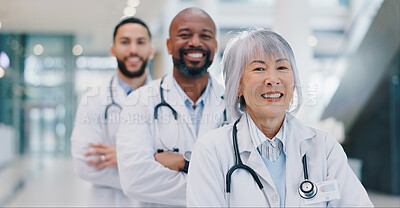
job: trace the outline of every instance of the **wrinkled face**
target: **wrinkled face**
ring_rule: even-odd
[[[119,27],[114,40],[114,44],[111,48],[111,54],[116,57],[118,63],[118,67],[121,73],[127,77],[132,78],[141,76],[145,72],[147,61],[152,54],[153,56],[153,50],[151,46],[150,38],[147,30],[144,26],[134,23],[128,23]]]
[[[217,46],[215,26],[213,21],[207,16],[203,14],[182,14],[175,18],[171,24],[170,31],[170,37],[167,41],[168,52],[172,55],[174,66],[177,70],[190,77],[200,77],[206,73],[208,68],[212,63]]]
[[[294,92],[294,74],[290,63],[286,57],[275,57],[266,57],[262,58],[254,57],[246,67],[245,67],[241,81],[239,91],[239,96],[243,95],[246,103],[246,111],[252,116],[256,116],[260,118],[273,118],[284,115],[285,111],[289,106]]]

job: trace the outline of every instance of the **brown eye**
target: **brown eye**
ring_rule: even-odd
[[[265,69],[261,67],[257,67],[259,68],[255,68],[254,71],[264,71]]]
[[[182,33],[184,34],[180,34],[179,37],[183,38],[186,39],[184,38],[189,38],[190,36],[190,34],[186,33]]]
[[[204,39],[211,39],[211,36],[204,34],[200,36]]]

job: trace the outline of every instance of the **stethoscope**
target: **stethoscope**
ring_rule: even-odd
[[[106,106],[105,111],[104,117],[105,121],[107,135],[111,136],[109,134],[108,120],[108,116],[109,112],[112,107],[116,107],[119,111],[120,113],[122,110],[122,106],[115,102],[114,97],[112,86],[114,78],[114,75],[110,81],[109,86],[109,87],[111,102],[111,103]]]
[[[180,125],[178,123],[178,114],[176,110],[169,104],[165,101],[164,96],[162,85],[164,80],[165,76],[161,78],[160,87],[160,96],[161,100],[159,104],[154,107],[154,113],[155,127],[156,135],[160,142],[163,147],[164,148],[158,149],[157,148],[157,153],[164,152],[179,152],[179,148],[176,147],[178,143],[179,139],[179,129]],[[174,118],[174,122],[177,127],[176,130],[176,134],[175,141],[172,147],[168,147],[163,141],[163,140],[159,131],[158,122],[158,109],[162,107],[166,107],[170,109],[172,113]],[[224,120],[221,126],[227,125],[228,123],[227,121],[226,108],[223,113],[224,117]]]
[[[233,138],[233,145],[235,156],[235,164],[228,171],[226,175],[226,192],[228,196],[228,207],[230,207],[230,199],[232,175],[236,169],[243,169],[251,174],[251,175],[264,195],[266,199],[268,199],[264,187],[261,182],[257,174],[253,169],[246,165],[244,165],[241,159],[238,146],[237,135],[237,124],[240,120],[240,118],[234,123],[232,132]],[[300,185],[298,190],[301,197],[305,199],[309,199],[313,198],[316,194],[318,190],[316,185],[308,179],[307,160],[305,154],[302,159],[304,176],[304,181]]]

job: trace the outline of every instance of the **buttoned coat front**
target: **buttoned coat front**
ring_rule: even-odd
[[[284,150],[286,154],[286,187],[285,207],[308,207],[312,206],[323,207],[352,207],[359,206],[366,207],[373,206],[365,190],[347,163],[347,158],[340,144],[331,135],[319,130],[314,129],[303,124],[287,112],[286,117],[287,122],[285,127],[286,143]],[[232,132],[233,124],[221,128],[209,132],[199,139],[193,150],[189,171],[187,189],[187,207],[199,206],[206,207],[227,207],[226,180],[227,171],[235,164],[235,156],[233,147]],[[241,168],[237,170],[232,174],[230,205],[237,207],[279,207],[279,196],[270,174],[259,153],[252,143],[246,118],[243,116],[237,125],[237,134],[239,151],[243,163],[254,169],[261,181],[267,194],[267,199],[249,173]],[[315,183],[333,180],[337,180],[341,199],[339,199],[306,205],[306,199],[301,198],[298,191],[300,184],[304,179],[302,157],[307,154],[308,171],[309,179]]]

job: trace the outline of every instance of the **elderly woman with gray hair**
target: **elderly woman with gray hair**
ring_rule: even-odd
[[[236,120],[233,124],[211,131],[198,140],[192,152],[187,185],[187,206],[214,206],[223,207],[232,206],[307,207],[311,206],[326,207],[344,206],[349,207],[360,206],[364,207],[373,206],[364,188],[348,165],[346,155],[339,143],[330,134],[307,126],[292,116],[300,107],[302,96],[299,77],[293,52],[288,43],[279,35],[273,32],[261,29],[254,29],[241,33],[229,41],[223,56],[223,68],[226,88],[225,95],[228,110]]]

